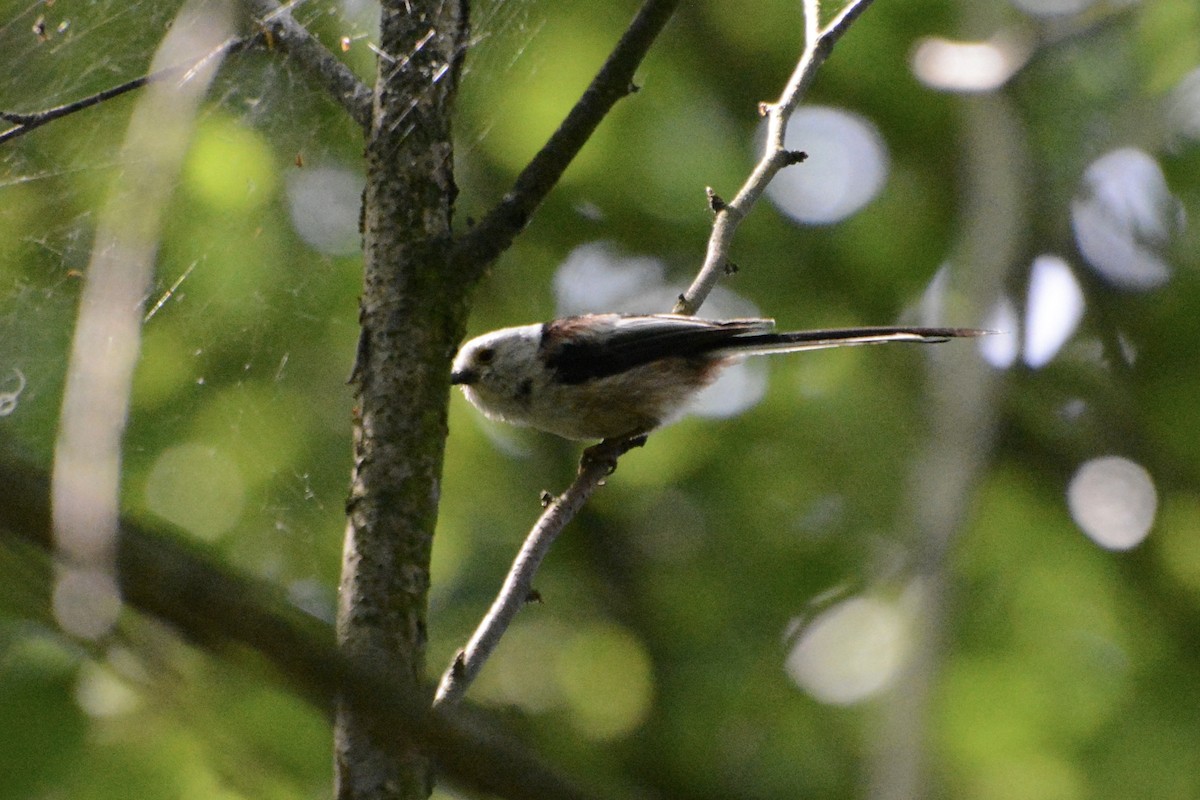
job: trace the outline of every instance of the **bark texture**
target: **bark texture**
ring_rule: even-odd
[[[416,688],[424,679],[429,559],[436,517],[444,448],[450,360],[464,329],[466,285],[447,268],[455,187],[453,178],[450,116],[466,34],[466,4],[457,0],[401,0],[383,3],[380,40],[381,56],[365,156],[367,173],[362,220],[365,261],[361,315],[362,335],[354,377],[358,393],[354,472],[350,494],[337,627],[340,646],[347,655],[374,665],[377,673]],[[429,761],[413,743],[401,741],[396,733],[375,731],[347,705],[341,706],[335,730],[336,793],[339,800],[396,800],[428,797],[433,786]]]

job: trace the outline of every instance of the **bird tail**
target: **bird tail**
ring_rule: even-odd
[[[754,355],[793,352],[837,347],[901,342],[924,343],[939,343],[955,338],[967,338],[988,335],[995,331],[964,328],[883,326],[839,329],[821,329],[808,331],[750,334],[733,338],[723,350],[730,355]]]

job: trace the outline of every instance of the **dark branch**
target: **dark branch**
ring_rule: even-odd
[[[372,93],[346,65],[339,61],[280,5],[272,0],[245,0],[247,6],[261,27],[260,31],[248,37],[231,39],[215,52],[207,54],[197,62],[165,68],[133,79],[64,105],[35,112],[23,113],[0,110],[0,119],[13,123],[12,127],[0,133],[0,145],[51,122],[89,108],[150,84],[183,76],[210,58],[241,52],[257,45],[265,44],[283,50],[317,83],[325,88],[356,122],[365,129],[370,123]]]
[[[0,111],[0,118],[15,125],[0,133],[0,144],[23,135],[55,120],[71,115],[152,83],[183,76],[211,58],[241,51],[252,45],[257,37],[246,39],[232,39],[216,50],[193,63],[165,68],[101,91],[87,97],[56,107],[36,112],[24,113]]]
[[[515,237],[527,225],[535,211],[617,101],[636,89],[633,83],[634,73],[679,4],[679,0],[646,0],[636,16],[594,79],[559,127],[516,179],[513,187],[482,221],[460,239],[455,254],[455,264],[472,278],[478,276],[502,253],[509,247]]]
[[[469,788],[500,797],[555,800],[583,800],[588,796],[560,777],[508,735],[464,713],[429,713],[429,693],[405,691],[389,674],[337,652],[332,626],[302,613],[286,602],[275,588],[236,574],[198,547],[184,543],[183,537],[122,520],[119,537],[118,568],[122,596],[128,605],[169,624],[194,643],[220,656],[237,657],[240,646],[251,648],[271,663],[295,693],[330,714],[339,695],[359,709],[363,719],[370,721],[381,747],[389,747],[409,736],[423,743],[447,776]],[[48,477],[44,471],[14,460],[5,452],[0,461],[0,542],[25,541],[48,553],[52,550]]]
[[[288,8],[272,0],[244,0],[246,6],[268,36],[268,42],[286,52],[316,83],[324,88],[364,130],[369,127],[371,119],[372,93],[344,63],[340,61],[303,26],[294,20]]]

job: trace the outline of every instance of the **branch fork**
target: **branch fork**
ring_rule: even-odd
[[[489,265],[511,244],[616,101],[639,90],[632,76],[677,6],[680,0],[647,0],[591,84],[554,134],[517,178],[514,186],[485,218],[458,238],[451,262],[469,279],[481,277]],[[679,297],[673,312],[694,315],[721,277],[738,271],[728,254],[735,231],[778,171],[806,160],[805,152],[788,150],[782,145],[787,122],[835,43],[873,0],[852,0],[822,29],[819,24],[819,0],[804,0],[805,46],[793,74],[777,102],[759,104],[758,111],[767,121],[767,147],[746,181],[730,202],[708,187],[708,203],[715,216],[703,264],[692,284]],[[441,678],[434,703],[435,708],[460,701],[523,605],[540,599],[532,585],[534,575],[555,539],[611,473],[624,453],[645,443],[645,436],[604,441],[584,451],[575,481],[558,497],[543,495],[543,512],[525,540],[495,601],[466,645],[458,652]],[[257,22],[256,34],[227,41],[219,51],[221,55],[259,44],[285,51],[366,131],[371,125],[373,92],[290,15],[295,2],[281,4],[273,0],[242,0]],[[147,85],[186,73],[195,63],[148,74],[70,104],[33,113],[0,111],[0,117],[14,126],[0,133],[0,144],[50,122]]]

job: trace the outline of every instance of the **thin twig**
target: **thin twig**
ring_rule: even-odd
[[[147,74],[64,105],[35,112],[23,113],[0,111],[0,118],[15,125],[0,133],[0,144],[23,135],[53,121],[99,104],[150,84],[186,75],[212,58],[220,57],[237,52],[253,44],[255,37],[230,39],[214,51],[191,63],[169,67]]]
[[[738,227],[765,190],[775,174],[785,167],[803,160],[803,154],[786,150],[784,140],[788,119],[814,81],[818,70],[828,57],[835,43],[870,4],[873,0],[852,0],[822,29],[819,24],[819,3],[815,0],[804,0],[806,38],[804,50],[794,72],[777,101],[760,107],[767,120],[767,134],[764,154],[734,198],[717,211],[703,264],[695,280],[680,297],[674,309],[674,313],[693,314],[697,312],[722,275],[726,274],[732,240]]]
[[[471,277],[478,276],[504,251],[527,224],[535,211],[617,101],[636,90],[633,81],[634,73],[679,4],[679,0],[646,0],[596,76],[556,131],[523,170],[501,201],[473,228],[459,240],[453,260]]]
[[[519,611],[533,595],[532,579],[553,542],[615,467],[616,460],[623,452],[645,440],[607,440],[599,445],[586,451],[577,478],[563,494],[551,500],[525,540],[513,563],[502,587],[491,607],[464,648],[456,655],[451,665],[442,676],[435,698],[435,707],[452,704],[461,699]]]

